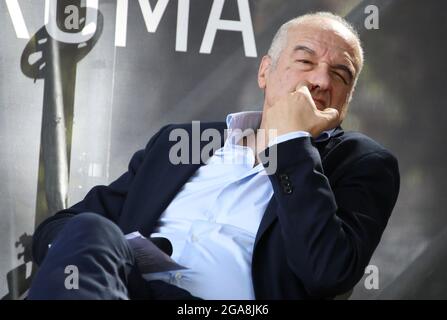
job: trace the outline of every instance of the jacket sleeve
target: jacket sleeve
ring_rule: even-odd
[[[273,146],[276,150],[277,168],[274,174],[269,175],[274,191],[274,196],[279,204],[277,214],[283,237],[287,260],[290,268],[303,283],[310,295],[317,297],[334,296],[348,291],[360,280],[368,263],[379,242],[397,198],[399,187],[399,173],[396,159],[384,149],[376,148],[347,161],[342,161],[343,165],[337,169],[337,178],[331,181],[332,187],[323,171],[320,155],[309,138],[296,138]]]
[[[145,148],[136,152],[131,159],[127,171],[116,180],[107,186],[102,185],[93,187],[87,194],[84,199],[71,207],[60,211],[45,220],[39,225],[34,233],[32,249],[33,260],[39,265],[45,256],[48,249],[48,245],[52,242],[68,220],[75,215],[84,212],[92,212],[103,216],[111,220],[116,223],[119,217],[129,189],[145,156],[150,150],[162,132],[167,127],[164,127],[152,137]]]

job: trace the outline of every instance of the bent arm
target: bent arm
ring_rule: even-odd
[[[393,156],[383,149],[365,153],[347,161],[342,161],[342,165],[337,170],[337,176],[332,179],[332,186],[323,171],[320,155],[309,138],[298,138],[277,144],[277,172],[269,176],[274,190],[274,196],[279,204],[278,217],[283,235],[288,264],[293,271],[303,282],[309,293],[314,296],[333,296],[350,290],[360,279],[373,253],[379,242],[397,198],[399,187],[399,176],[397,162]],[[291,184],[288,190],[284,179]]]

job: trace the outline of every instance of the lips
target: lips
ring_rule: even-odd
[[[322,107],[325,107],[325,101],[321,99],[315,98],[313,98],[313,99],[315,103],[316,104]]]

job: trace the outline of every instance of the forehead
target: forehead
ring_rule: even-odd
[[[309,21],[305,21],[290,27],[287,37],[287,47],[290,51],[298,45],[303,45],[315,51],[317,55],[328,56],[334,59],[350,59],[356,66],[358,65],[359,55],[357,51],[357,43],[355,38],[351,31],[337,21],[333,21],[326,19],[314,19]]]

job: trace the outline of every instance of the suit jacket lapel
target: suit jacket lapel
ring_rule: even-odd
[[[123,209],[121,217],[119,222],[123,232],[127,233],[139,230],[142,235],[148,236],[153,231],[160,216],[181,188],[190,178],[203,163],[194,164],[190,162],[189,164],[172,164],[169,158],[169,152],[172,146],[178,142],[168,140],[170,129],[161,136],[160,136],[151,150],[145,157],[143,165],[144,169],[134,183],[135,187],[129,194]],[[224,136],[223,134],[227,124],[223,123],[201,123],[200,133],[209,128],[218,129],[221,139],[219,144],[223,146]],[[188,132],[189,137],[192,137],[192,129],[190,125],[183,128]],[[200,155],[204,146],[208,144],[208,141],[200,141]],[[192,150],[190,141],[190,148],[189,152],[191,157]]]
[[[328,153],[339,140],[338,138],[342,135],[344,134],[344,130],[339,126],[334,131],[331,136],[331,138],[324,141],[319,142],[315,142],[315,146],[318,150],[323,164]]]

